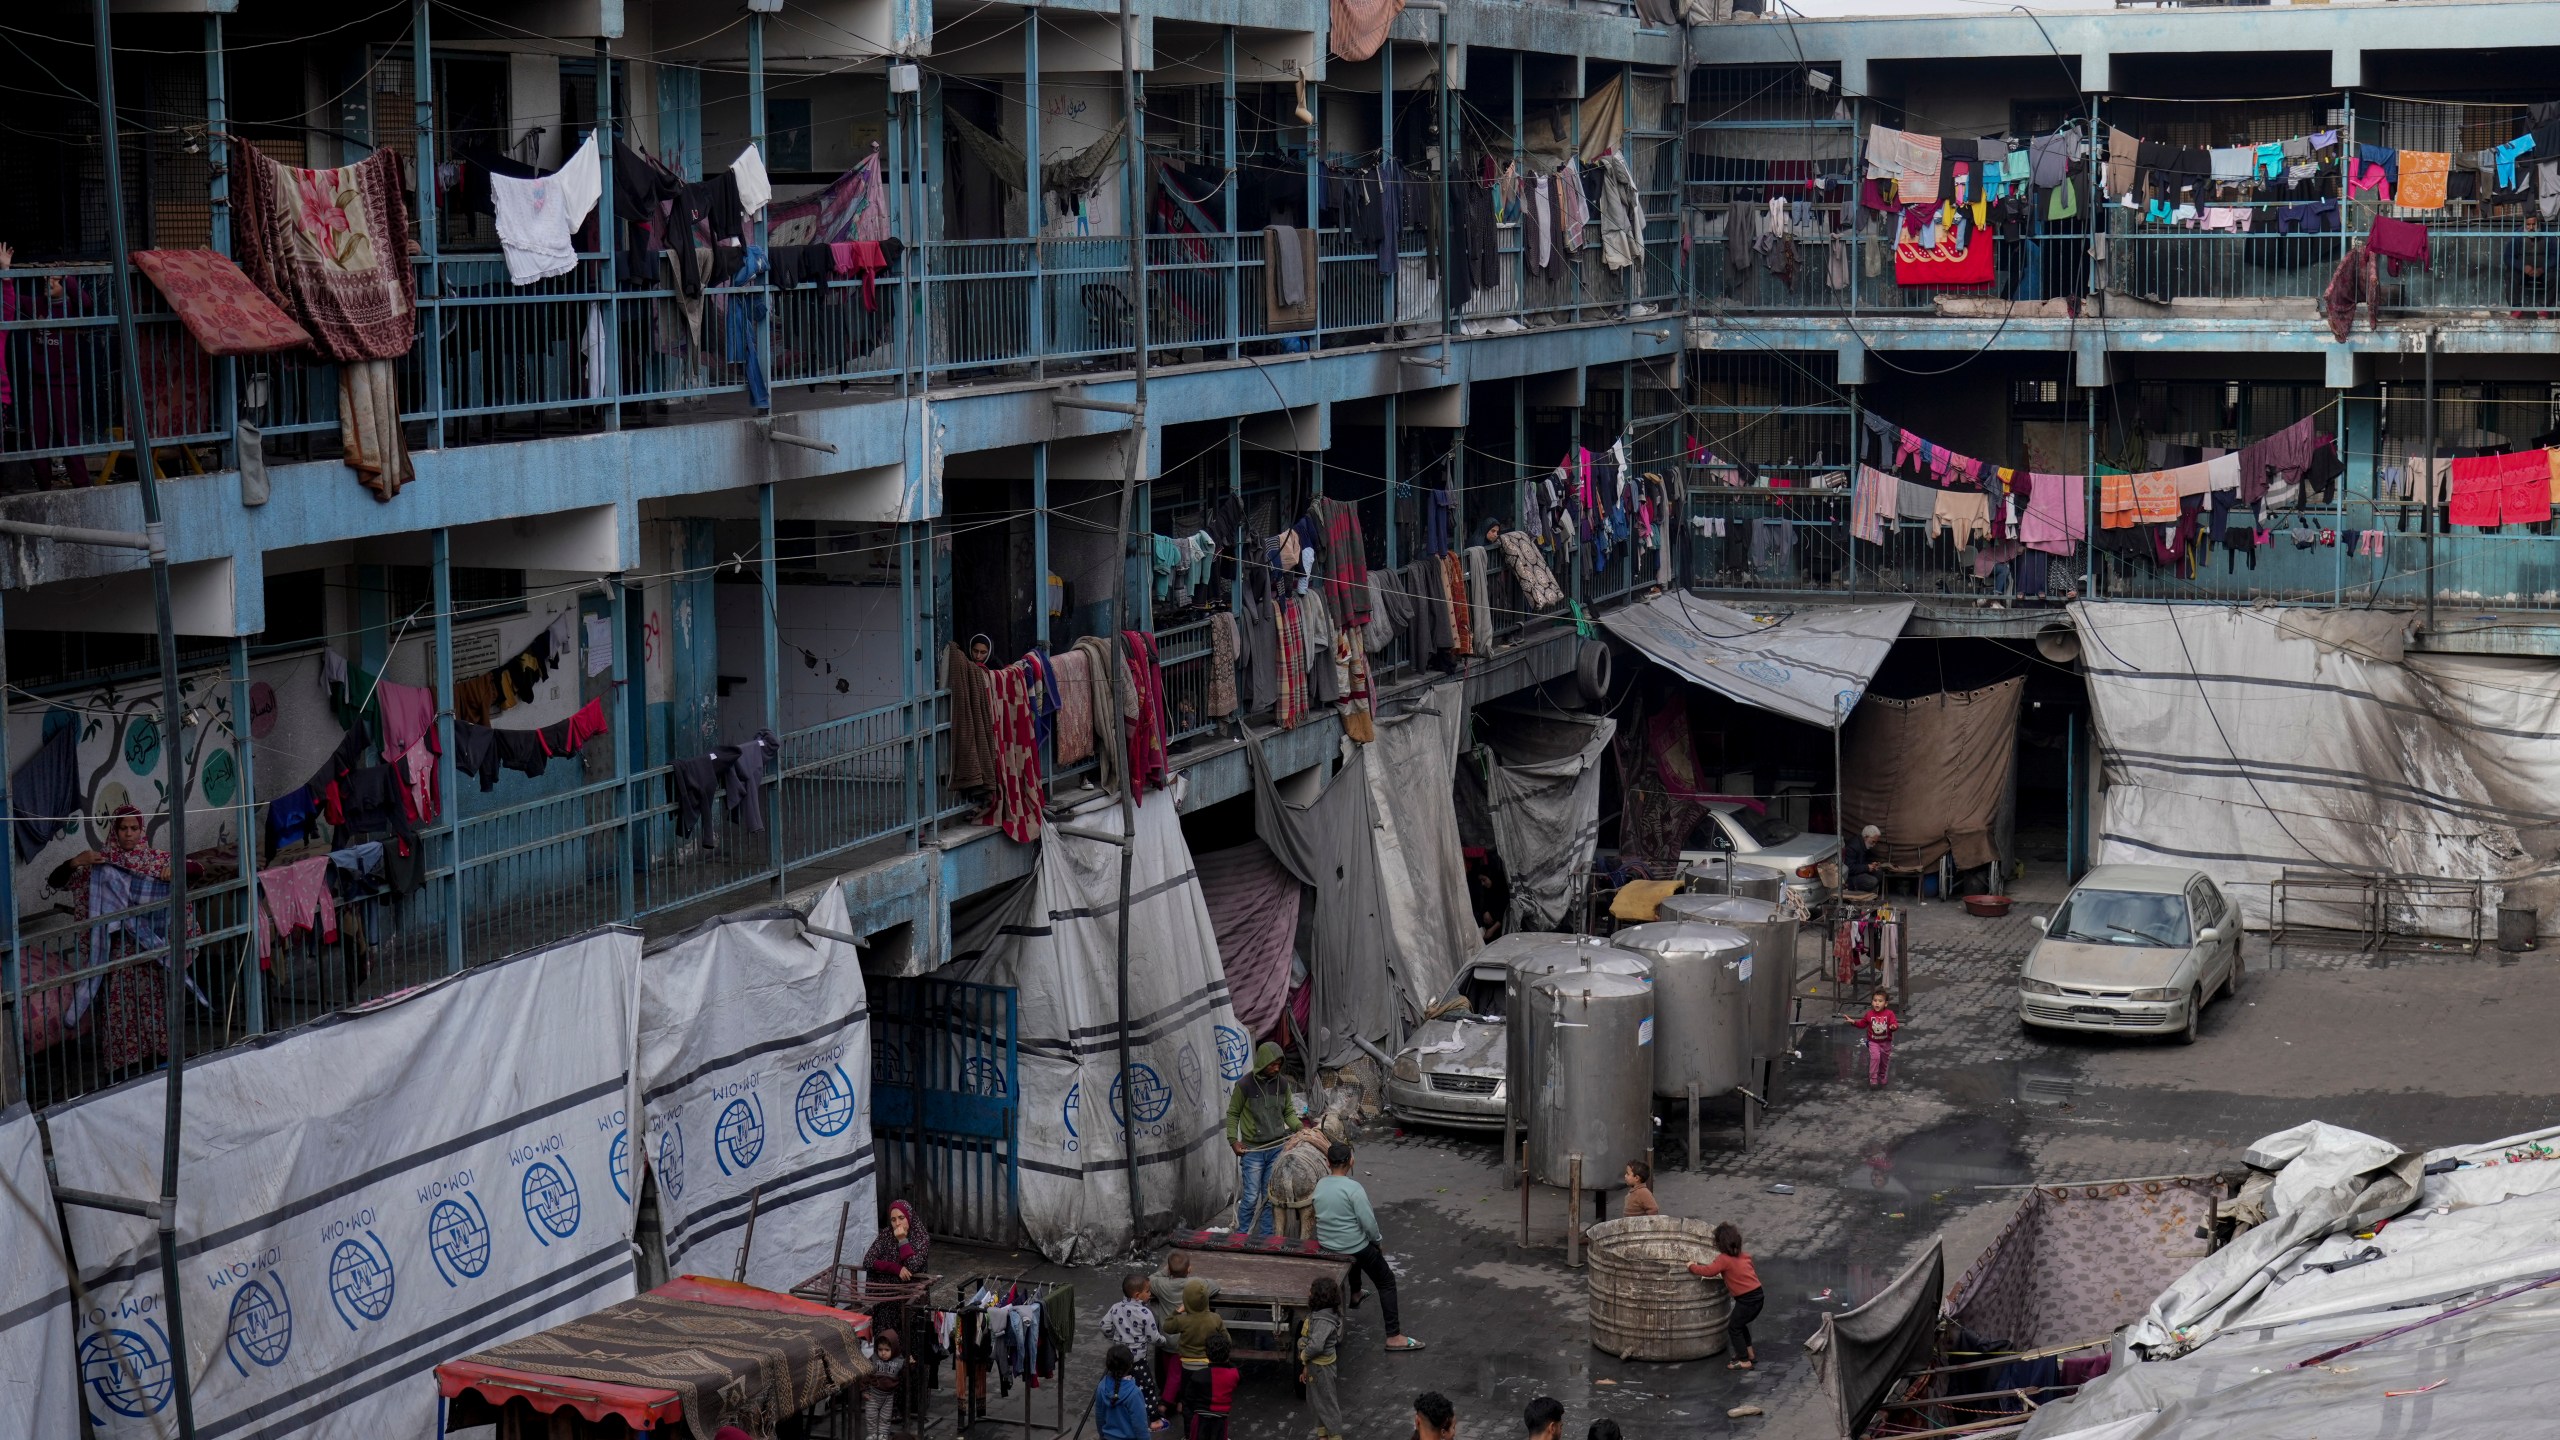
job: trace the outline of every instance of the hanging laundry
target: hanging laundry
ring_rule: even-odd
[[[601,166],[595,137],[592,132],[556,173],[531,179],[519,179],[492,173],[489,178],[496,227],[511,281],[520,287],[575,270],[578,261],[572,237],[595,207],[602,194]]]

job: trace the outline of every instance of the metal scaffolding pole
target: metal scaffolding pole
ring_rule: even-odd
[[[1133,386],[1124,481],[1119,496],[1113,566],[1115,630],[1113,653],[1124,654],[1131,623],[1130,549],[1135,497],[1143,477],[1147,450],[1147,392],[1150,337],[1144,226],[1145,153],[1139,97],[1131,0],[1118,0],[1121,85],[1125,121],[1124,214],[1132,304]],[[1132,1069],[1129,920],[1135,833],[1136,768],[1124,762],[1119,801],[1121,823],[1116,930],[1117,1085],[1124,1093],[1120,1114],[1132,1246],[1138,1244],[1143,1234],[1143,1211],[1134,1127],[1134,1097],[1125,1094]],[[1125,738],[1127,721],[1119,700],[1120,686],[1105,684],[1112,714],[1111,736]]]

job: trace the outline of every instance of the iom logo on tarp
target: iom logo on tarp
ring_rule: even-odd
[[[1218,1048],[1221,1079],[1231,1085],[1246,1074],[1252,1048],[1242,1031],[1232,1026],[1218,1025],[1215,1029]]]
[[[964,1093],[983,1096],[1003,1097],[1010,1093],[1005,1071],[1000,1063],[990,1057],[981,1055],[969,1057],[962,1067],[962,1083]]]
[[[669,1121],[659,1140],[656,1162],[656,1171],[660,1186],[670,1202],[680,1199],[684,1184],[683,1172],[684,1148],[680,1123]]]
[[[1159,1073],[1149,1065],[1133,1063],[1124,1077],[1115,1080],[1109,1097],[1115,1122],[1126,1123],[1133,1112],[1138,1123],[1151,1123],[1161,1120],[1168,1111],[1173,1097],[1171,1089],[1164,1084]]]
[[[626,1203],[632,1199],[630,1186],[631,1158],[631,1140],[628,1128],[617,1131],[609,1153],[609,1175],[619,1198]]]
[[[1201,1098],[1202,1068],[1195,1046],[1187,1042],[1179,1048],[1176,1069],[1178,1082],[1186,1099],[1195,1103]]]
[[[724,1109],[715,1129],[715,1154],[725,1175],[741,1171],[753,1164],[760,1155],[764,1141],[764,1124],[756,1098],[750,1095],[733,1101]]]
[[[82,1384],[89,1387],[98,1406],[114,1414],[132,1418],[146,1418],[166,1408],[173,1395],[173,1376],[168,1357],[169,1349],[167,1333],[156,1322],[141,1321],[148,1331],[117,1328],[90,1335],[78,1348]]]
[[[581,1216],[579,1192],[573,1175],[563,1160],[543,1160],[529,1165],[524,1172],[521,1195],[524,1212],[537,1241],[547,1248],[553,1238],[568,1239],[577,1231]]]
[[[1061,1120],[1070,1141],[1069,1148],[1073,1149],[1078,1136],[1077,1121],[1080,1109],[1080,1097],[1081,1085],[1080,1080],[1071,1085],[1061,1105]]]
[[[803,1079],[795,1098],[794,1111],[795,1124],[804,1143],[813,1144],[820,1138],[838,1136],[849,1127],[856,1112],[855,1094],[849,1078],[840,1066],[813,1071]]]
[[[461,1280],[478,1278],[485,1272],[491,1256],[492,1239],[483,1208],[472,1193],[466,1190],[454,1197],[440,1200],[431,1211],[427,1229],[431,1255],[440,1275],[450,1287],[458,1287]]]
[[[281,1363],[289,1355],[293,1337],[293,1320],[289,1297],[279,1276],[272,1273],[244,1283],[235,1293],[227,1318],[225,1353],[239,1374],[247,1376],[251,1365],[268,1369]]]
[[[341,1241],[332,1255],[329,1268],[329,1288],[338,1312],[351,1331],[359,1328],[358,1321],[380,1322],[388,1313],[395,1295],[395,1276],[390,1253],[374,1233],[368,1230],[361,1239],[351,1238]]]
[[[1768,685],[1783,685],[1792,679],[1793,671],[1787,667],[1762,659],[1753,659],[1740,662],[1735,666],[1736,671],[1746,678]]]

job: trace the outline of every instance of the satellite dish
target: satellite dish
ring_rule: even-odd
[[[2044,659],[2057,664],[2067,664],[2078,661],[2082,654],[2082,646],[2074,627],[2067,623],[2057,622],[2046,626],[2034,636],[2035,648]]]

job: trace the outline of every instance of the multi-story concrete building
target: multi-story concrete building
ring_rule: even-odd
[[[188,1047],[200,1054],[426,978],[615,921],[671,932],[713,912],[840,883],[877,974],[920,974],[945,960],[951,909],[1032,863],[950,788],[945,647],[985,636],[997,661],[1113,629],[1115,510],[1136,449],[1132,622],[1159,647],[1186,815],[1249,799],[1235,719],[1210,710],[1211,621],[1233,573],[1177,602],[1150,563],[1232,501],[1253,537],[1284,530],[1320,495],[1356,506],[1375,570],[1423,553],[1417,497],[1445,491],[1459,537],[1515,518],[1521,484],[1583,440],[1667,472],[1676,453],[1682,269],[1674,236],[1680,35],[1606,3],[1417,6],[1362,60],[1335,56],[1324,4],[1141,3],[1127,31],[1138,123],[1125,114],[1120,17],[1087,5],[575,3],[534,7],[396,3],[355,17],[303,3],[116,5],[112,69],[128,248],[243,254],[249,166],[342,167],[396,153],[416,291],[415,342],[390,364],[412,480],[380,499],[348,463],[339,369],[309,351],[215,357],[112,251],[88,15],[18,16],[8,40],[29,78],[0,91],[8,159],[0,513],[13,522],[138,533],[145,523],[120,383],[143,380],[190,708],[175,727],[161,714],[144,555],[18,535],[5,569],[12,802],[23,818],[7,909],[12,1089],[45,1105],[150,1064],[69,1021],[86,936],[75,855],[130,801],[165,841],[161,746],[184,745],[194,774],[188,848],[213,862],[193,901],[203,929]],[[394,922],[260,966],[261,895],[240,878],[302,824],[272,802],[301,794],[379,685],[432,692],[441,815],[418,825],[422,872]],[[493,213],[492,177],[550,173],[596,138],[606,215],[691,192],[708,212],[751,147],[773,208],[706,229],[785,260],[856,231],[821,205],[862,208],[861,240],[897,242],[858,274],[738,273],[708,248],[700,283],[629,216],[584,224],[558,274],[514,284]],[[1607,150],[1631,158],[1646,213],[1640,261],[1524,247],[1514,218],[1461,267],[1444,236],[1496,171],[1539,172]],[[768,830],[685,833],[673,789],[676,762],[767,731],[779,742],[761,783]],[[1556,608],[1508,615],[1460,676],[1471,704],[1570,673],[1579,639]],[[605,739],[484,786],[460,766],[452,727],[500,700],[502,732],[601,716]],[[1316,233],[1294,314],[1266,306],[1266,232]],[[1651,582],[1622,550],[1606,568],[1558,565],[1572,598],[1598,611]],[[1269,742],[1288,773],[1329,762],[1341,731],[1332,711]],[[1387,689],[1446,679],[1402,647],[1377,657]],[[1043,771],[1057,795],[1091,784],[1091,762]],[[1146,217],[1142,281],[1129,263],[1131,197]],[[486,688],[529,649],[549,659],[500,693]],[[1150,365],[1139,416],[1132,368],[1141,317]],[[1402,213],[1360,200],[1383,166]],[[133,307],[139,360],[118,336],[119,303]]]

